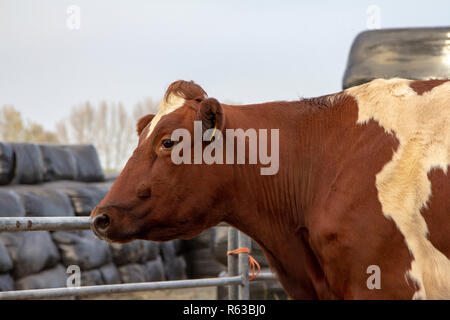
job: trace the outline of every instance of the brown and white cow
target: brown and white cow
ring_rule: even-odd
[[[289,102],[283,101],[241,106],[220,104],[192,82],[177,81],[169,87],[156,115],[143,117],[138,124],[139,144],[107,196],[92,212],[92,228],[99,237],[109,241],[126,242],[134,239],[163,240],[192,237],[224,220],[258,242],[286,291],[293,299],[450,299],[450,179],[448,172],[450,161],[450,81],[414,81],[402,79],[377,80],[332,95]],[[172,149],[171,133],[179,127],[192,131],[194,120],[202,121],[204,131],[213,127],[225,134],[227,128],[279,129],[279,171],[273,175],[260,175],[260,164],[173,164],[170,154]],[[376,266],[380,272],[380,287],[368,287],[371,267]],[[205,140],[202,147],[206,148],[209,142]]]

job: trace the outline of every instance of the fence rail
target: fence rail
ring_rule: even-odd
[[[0,300],[11,299],[46,299],[77,296],[89,296],[93,295],[119,293],[148,291],[153,290],[187,288],[218,286],[229,285],[229,299],[234,300],[236,299],[245,300],[249,299],[248,253],[240,253],[238,257],[234,255],[228,256],[228,277],[151,282],[133,283],[110,285],[103,285],[57,288],[22,290],[8,291],[0,292]],[[37,231],[72,230],[77,230],[90,229],[90,217],[0,217],[0,232]],[[233,228],[231,226],[228,231],[228,250],[236,249],[236,247],[247,247],[251,249],[251,241],[249,237]],[[264,281],[267,280],[274,280],[275,276],[271,273],[261,273],[254,280]],[[225,223],[218,226],[228,226]]]
[[[68,230],[77,230],[90,229],[90,217],[0,217],[0,231],[14,232],[25,231],[45,231]]]
[[[52,217],[46,216],[44,217],[0,217],[0,232],[40,231],[74,230],[83,230],[90,229],[90,217]],[[229,225],[225,223],[221,223],[216,226],[219,227],[229,227]]]

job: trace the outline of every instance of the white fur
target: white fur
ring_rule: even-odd
[[[376,176],[378,195],[384,215],[394,221],[405,238],[406,243],[414,259],[407,275],[416,281],[419,287],[413,298],[430,299],[450,299],[450,260],[429,242],[427,223],[419,211],[426,206],[431,194],[431,183],[426,174],[433,168],[441,168],[447,175],[447,169],[450,164],[450,82],[446,82],[421,95],[417,94],[410,86],[411,80],[397,79],[388,80],[380,79],[374,80],[369,83],[347,89],[346,92],[357,100],[359,111],[357,123],[362,124],[372,119],[376,121],[388,132],[394,132],[400,144],[392,159]],[[450,220],[448,225],[443,225],[444,231],[449,232]]]
[[[163,99],[159,105],[157,114],[155,115],[150,124],[147,135],[147,139],[150,137],[155,127],[162,117],[176,110],[184,105],[185,99],[179,96],[174,94],[170,94],[167,99]]]

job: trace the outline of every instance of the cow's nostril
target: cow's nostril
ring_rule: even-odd
[[[100,214],[96,216],[95,215],[93,223],[95,228],[103,231],[107,229],[109,227],[110,223],[110,218],[105,214]]]
[[[151,195],[151,190],[147,185],[143,184],[144,185],[139,186],[137,190],[137,196],[142,199],[145,198],[149,198]]]

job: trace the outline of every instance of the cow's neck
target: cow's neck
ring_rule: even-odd
[[[257,128],[280,128],[280,161],[278,174],[271,176],[262,176],[258,166],[235,165],[236,187],[229,206],[230,211],[225,220],[257,241],[264,250],[270,265],[277,273],[284,287],[292,298],[333,298],[327,287],[317,261],[313,255],[308,243],[308,231],[305,227],[305,220],[317,201],[319,191],[327,184],[325,176],[333,176],[333,161],[328,152],[336,143],[344,143],[340,140],[346,129],[346,121],[355,121],[355,114],[348,115],[338,106],[319,106],[312,102],[301,101],[290,103],[272,103],[226,110],[228,128],[252,128],[251,123]]]

